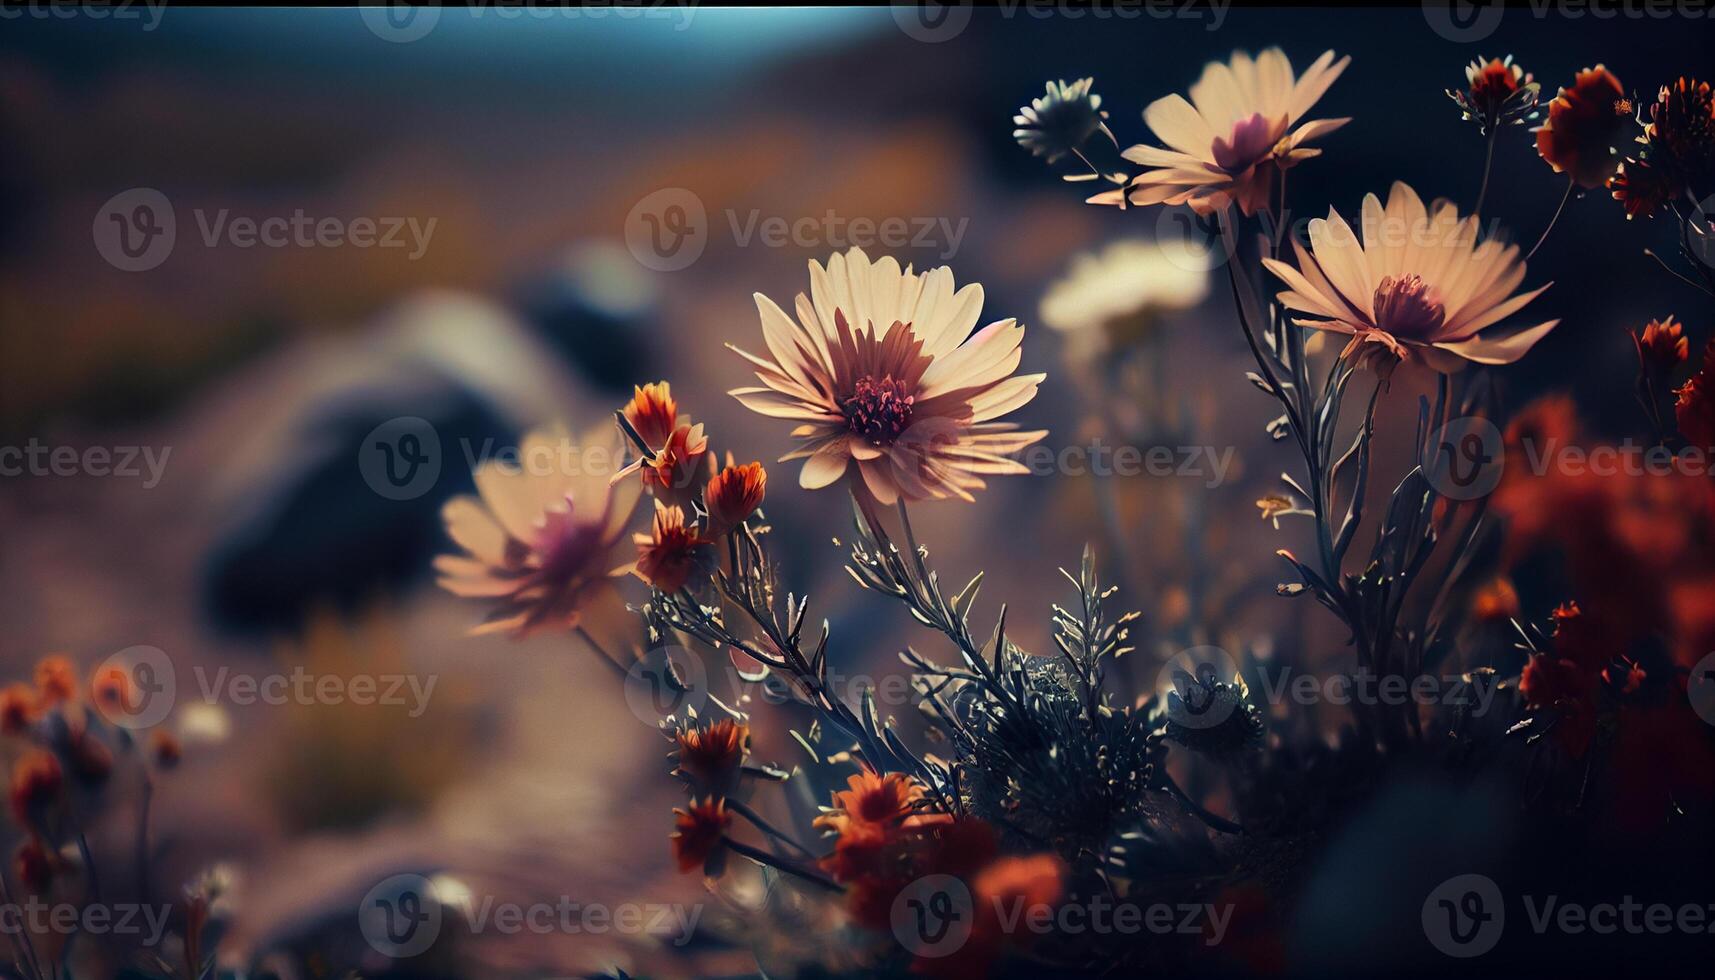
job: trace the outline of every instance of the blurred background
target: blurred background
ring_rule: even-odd
[[[1014,315],[1030,326],[1022,368],[1050,378],[1018,420],[1052,430],[1049,445],[1231,446],[1225,476],[1021,477],[997,482],[972,505],[925,506],[919,528],[949,580],[988,568],[984,606],[1019,600],[1012,627],[1025,647],[1047,647],[1049,597],[1087,539],[1165,647],[1218,640],[1336,657],[1343,641],[1317,609],[1276,599],[1273,548],[1302,546],[1301,525],[1270,530],[1254,504],[1296,458],[1261,432],[1272,404],[1238,379],[1248,363],[1222,272],[1150,320],[1148,342],[1121,361],[1044,322],[1043,300],[1080,255],[1123,239],[1182,241],[1185,224],[1170,212],[1097,209],[1011,139],[1011,116],[1051,79],[1093,75],[1121,145],[1150,140],[1138,114],[1151,99],[1188,88],[1206,61],[1279,43],[1300,69],[1329,47],[1354,59],[1313,115],[1355,117],[1291,178],[1289,208],[1310,218],[1402,181],[1470,206],[1481,176],[1484,141],[1445,95],[1474,56],[1514,54],[1550,95],[1579,69],[1602,61],[1637,93],[1714,67],[1711,21],[1577,18],[1512,9],[1482,38],[1448,37],[1425,9],[1206,9],[1120,21],[954,8],[953,32],[889,9],[721,9],[667,5],[650,11],[448,9],[414,22],[383,10],[134,9],[137,18],[49,17],[9,8],[0,41],[0,445],[152,450],[158,473],[0,476],[0,673],[21,679],[44,653],[65,652],[82,668],[138,644],[166,650],[177,670],[186,760],[155,792],[161,881],[228,859],[242,874],[230,944],[240,957],[315,946],[368,955],[348,922],[360,895],[390,873],[455,874],[476,893],[602,902],[696,900],[701,888],[671,868],[665,748],[574,638],[466,638],[480,611],[434,590],[428,562],[447,549],[438,507],[470,486],[468,450],[550,420],[601,426],[637,383],[669,378],[682,410],[707,423],[716,450],[770,463],[786,449],[786,426],[745,412],[724,393],[749,377],[723,345],[759,343],[753,291],[785,304],[807,286],[806,263],[855,243],[986,286],[984,322]],[[1710,334],[1708,305],[1641,254],[1670,244],[1665,223],[1635,222],[1602,195],[1572,200],[1529,277],[1557,283],[1532,309],[1564,320],[1527,360],[1495,377],[1508,406],[1550,390],[1570,392],[1597,433],[1635,430],[1634,355],[1624,330],[1679,313],[1696,351]],[[841,494],[798,490],[795,465],[772,466],[768,510],[794,583],[831,622],[846,671],[890,671],[903,644],[934,645],[896,610],[858,591],[839,568],[850,508]],[[704,974],[744,968],[742,955],[607,936],[564,935],[518,942],[490,936],[459,954],[489,970],[601,969]],[[207,704],[187,677],[288,671],[435,676],[427,708]],[[1501,133],[1486,210],[1527,246],[1548,222],[1562,190],[1521,127]],[[365,434],[405,417],[427,419],[442,440],[439,477],[408,500],[376,493],[357,465]],[[398,248],[314,241],[248,246],[223,221],[401,219]],[[169,253],[114,259],[114,230],[145,187],[165,196],[176,223]],[[1402,371],[1383,400],[1381,428],[1407,444],[1423,379]],[[695,255],[651,259],[646,244],[689,201]],[[896,247],[865,240],[850,222],[904,219],[912,240]],[[633,619],[615,608],[590,626],[622,647],[638,639]],[[762,757],[790,755],[781,724],[757,736]],[[124,816],[96,835],[121,848],[132,826]],[[1148,648],[1132,677],[1146,690],[1159,662]],[[1119,371],[1139,399],[1104,396]],[[803,219],[806,230],[771,238],[763,229]]]

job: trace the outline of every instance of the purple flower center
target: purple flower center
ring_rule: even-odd
[[[852,394],[839,403],[850,432],[877,446],[891,445],[904,431],[912,418],[914,395],[908,394],[905,382],[887,375],[878,380],[872,375],[867,375],[856,381]]]
[[[1242,173],[1272,151],[1277,139],[1274,125],[1259,112],[1235,122],[1230,139],[1216,138],[1213,143],[1212,150],[1215,162],[1221,169],[1231,174]]]
[[[1396,279],[1390,276],[1383,277],[1374,294],[1373,303],[1376,327],[1398,338],[1425,341],[1431,340],[1441,331],[1445,321],[1445,309],[1437,292],[1418,275],[1414,274]]]

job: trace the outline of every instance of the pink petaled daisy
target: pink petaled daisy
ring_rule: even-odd
[[[1156,100],[1144,111],[1144,121],[1166,148],[1137,144],[1122,153],[1126,160],[1150,168],[1132,178],[1128,190],[1114,190],[1089,198],[1091,204],[1187,204],[1201,215],[1211,215],[1236,202],[1247,216],[1266,206],[1276,174],[1322,152],[1304,145],[1343,126],[1350,118],[1314,120],[1292,128],[1315,104],[1350,62],[1349,56],[1335,60],[1334,51],[1326,51],[1297,78],[1283,50],[1271,47],[1254,58],[1236,51],[1229,63],[1211,62],[1190,90],[1190,102],[1176,93]]]
[[[1515,294],[1527,271],[1516,246],[1492,240],[1477,243],[1478,216],[1460,217],[1453,203],[1438,202],[1432,215],[1411,187],[1396,181],[1385,208],[1375,194],[1366,195],[1362,208],[1363,243],[1336,211],[1308,223],[1313,252],[1294,242],[1299,269],[1276,259],[1262,260],[1289,288],[1277,296],[1282,305],[1300,315],[1295,324],[1352,335],[1344,355],[1367,343],[1379,343],[1401,358],[1417,356],[1436,371],[1457,371],[1466,362],[1501,364],[1515,362],[1560,321],[1552,320],[1530,327],[1493,327],[1531,301],[1549,286]]]
[[[1007,318],[971,334],[984,304],[981,285],[969,284],[955,292],[952,272],[943,266],[918,275],[889,256],[872,262],[860,248],[831,256],[826,267],[810,261],[811,292],[797,296],[797,323],[760,292],[755,296],[771,361],[732,347],[752,364],[764,386],[737,389],[729,393],[758,414],[802,422],[791,434],[803,442],[780,460],[804,459],[799,484],[808,489],[826,487],[856,469],[855,486],[883,505],[903,499],[972,499],[971,491],[984,487],[984,475],[1026,473],[1026,467],[1008,456],[1043,438],[1045,431],[1018,431],[1015,424],[994,421],[1031,401],[1044,374],[1014,376],[1025,328]]]
[[[495,600],[495,607],[472,634],[507,632],[519,638],[542,630],[574,628],[587,601],[612,578],[629,572],[629,562],[617,551],[642,489],[638,480],[609,485],[608,473],[624,454],[618,441],[577,443],[562,427],[530,433],[523,441],[517,461],[489,460],[473,474],[481,500],[465,495],[449,500],[442,513],[449,535],[468,555],[444,555],[435,560],[440,585],[457,596]]]

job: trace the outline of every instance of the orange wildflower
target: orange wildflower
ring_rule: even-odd
[[[763,502],[766,491],[767,473],[760,462],[752,462],[739,466],[728,465],[713,477],[704,489],[704,503],[712,528],[721,531],[735,527],[757,510]]]
[[[707,575],[713,568],[714,554],[710,543],[694,525],[687,525],[683,509],[657,501],[655,518],[652,533],[633,535],[640,552],[635,567],[636,574],[662,593],[678,592],[696,575]]]

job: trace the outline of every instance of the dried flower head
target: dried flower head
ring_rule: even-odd
[[[1675,83],[1661,88],[1656,102],[1652,105],[1644,139],[1652,163],[1662,168],[1679,187],[1689,187],[1699,192],[1706,192],[1715,177],[1715,94],[1708,83],[1682,77]]]
[[[1046,82],[1046,93],[1020,109],[1013,119],[1013,137],[1023,147],[1052,164],[1068,153],[1078,151],[1088,139],[1103,128],[1107,114],[1100,109],[1101,97],[1091,91],[1093,78],[1082,78],[1069,83],[1062,80]]]
[[[811,294],[797,296],[797,323],[764,295],[755,296],[771,361],[732,348],[754,366],[764,387],[738,388],[730,394],[758,414],[800,422],[793,434],[802,444],[781,460],[804,459],[799,484],[809,490],[828,486],[855,471],[854,490],[863,490],[883,505],[897,500],[958,497],[969,501],[988,475],[1026,473],[1026,467],[1007,456],[1041,439],[1046,432],[1023,432],[996,420],[1031,401],[1044,374],[1016,376],[1024,328],[1011,319],[996,322],[971,335],[982,308],[983,289],[974,283],[955,292],[951,271],[943,267],[918,275],[889,256],[873,262],[860,248],[831,256],[826,267],[810,262]]]
[[[1540,85],[1508,56],[1501,59],[1484,59],[1480,56],[1466,67],[1467,87],[1463,90],[1447,90],[1447,95],[1459,105],[1464,119],[1478,123],[1480,133],[1487,135],[1502,126],[1521,124],[1532,118],[1539,99]]]
[[[676,773],[687,779],[697,791],[717,795],[724,795],[731,790],[742,768],[750,736],[749,725],[729,719],[720,719],[703,728],[687,727],[676,733],[678,763]]]
[[[1299,268],[1274,259],[1262,260],[1289,288],[1279,294],[1280,303],[1299,314],[1294,324],[1351,335],[1345,355],[1368,343],[1378,343],[1400,358],[1416,357],[1438,371],[1456,371],[1464,361],[1495,365],[1514,362],[1560,321],[1554,320],[1528,327],[1495,326],[1548,288],[1513,294],[1526,274],[1518,247],[1491,240],[1477,243],[1478,217],[1461,218],[1455,205],[1441,201],[1431,215],[1412,188],[1396,181],[1385,208],[1374,194],[1366,196],[1362,210],[1363,242],[1336,212],[1308,223],[1313,253],[1294,243]]]
[[[1230,681],[1221,679],[1214,663],[1197,664],[1195,675],[1181,669],[1172,673],[1173,690],[1168,692],[1162,712],[1166,725],[1168,738],[1194,750],[1219,757],[1233,755],[1260,744],[1265,728],[1260,711],[1250,700],[1248,688],[1242,678],[1235,676]]]
[[[762,505],[766,494],[767,473],[759,461],[736,466],[729,464],[714,476],[705,487],[703,497],[705,510],[709,516],[711,533],[721,533],[742,523]]]
[[[76,699],[80,684],[75,670],[69,658],[64,655],[56,654],[44,658],[35,665],[34,676],[39,703],[42,708],[50,708]]]
[[[36,691],[29,685],[17,682],[6,685],[0,692],[0,731],[7,735],[17,735],[23,733],[36,719],[38,713]]]
[[[688,524],[683,509],[657,501],[652,532],[634,534],[634,542],[639,549],[634,573],[657,590],[666,593],[676,593],[694,578],[702,578],[712,573],[716,556],[712,544],[695,525]]]
[[[674,809],[676,830],[669,836],[680,873],[688,873],[701,868],[708,876],[718,876],[723,868],[726,850],[725,835],[731,820],[723,799],[710,798],[700,801],[692,800],[684,810]]]
[[[1578,186],[1588,189],[1601,186],[1615,173],[1620,161],[1615,148],[1630,117],[1628,113],[1616,109],[1616,103],[1625,96],[1619,79],[1601,65],[1576,73],[1572,88],[1562,88],[1548,106],[1548,119],[1536,131],[1538,153],[1558,173],[1566,173]]]
[[[1350,118],[1316,120],[1297,125],[1351,61],[1327,50],[1296,79],[1284,51],[1271,47],[1254,58],[1236,51],[1228,63],[1210,62],[1190,92],[1190,101],[1176,94],[1160,98],[1145,108],[1145,122],[1166,148],[1137,144],[1122,153],[1126,160],[1150,168],[1133,178],[1129,188],[1093,196],[1090,203],[1121,204],[1123,195],[1132,204],[1187,204],[1200,214],[1213,214],[1236,202],[1247,216],[1265,206],[1278,173],[1322,152],[1306,144],[1341,128]]]
[[[521,447],[522,467],[496,460],[485,463],[474,473],[480,499],[462,495],[448,502],[442,513],[449,535],[468,554],[436,558],[441,586],[456,595],[493,601],[496,607],[472,633],[508,632],[518,638],[542,630],[572,628],[593,595],[626,568],[617,552],[641,489],[632,480],[611,488],[603,468],[592,457],[605,451],[611,461],[621,451],[618,444],[576,443],[564,429],[550,429],[529,434]]]
[[[10,803],[14,818],[20,827],[35,828],[40,826],[43,811],[58,800],[64,784],[64,774],[58,758],[50,752],[33,748],[18,758],[13,767],[10,789]]]

